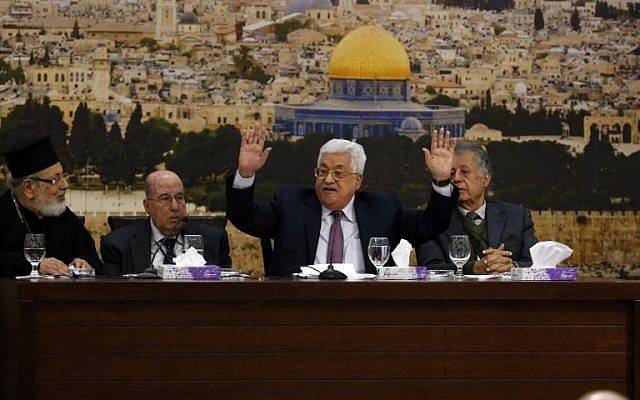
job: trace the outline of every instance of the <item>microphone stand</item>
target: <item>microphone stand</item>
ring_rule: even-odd
[[[342,272],[334,269],[332,261],[330,259],[327,269],[319,274],[318,278],[322,280],[342,280],[347,279],[347,275]],[[332,249],[333,248],[329,249],[329,254],[333,253]],[[329,246],[333,246],[332,242]]]
[[[149,266],[141,273],[137,274],[136,278],[143,279],[160,279],[157,273],[157,270],[153,264]],[[181,222],[186,222],[188,219],[188,215],[183,217],[179,218],[172,229],[166,237],[170,238],[177,234],[177,229]],[[154,253],[151,259],[151,264],[155,256],[159,250],[162,251],[160,245],[158,245],[158,249]]]
[[[347,275],[340,271],[334,269],[333,263],[329,263],[328,268],[319,274],[319,279],[328,280],[342,280],[347,279]]]

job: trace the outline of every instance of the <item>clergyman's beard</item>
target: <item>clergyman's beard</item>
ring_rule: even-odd
[[[46,217],[56,217],[61,215],[66,210],[66,205],[64,201],[60,202],[53,201],[49,203],[45,203],[41,197],[40,199],[36,200],[36,206],[40,214]]]

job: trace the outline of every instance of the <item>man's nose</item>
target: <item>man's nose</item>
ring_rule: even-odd
[[[332,171],[330,171],[325,179],[325,183],[332,183],[336,182]]]

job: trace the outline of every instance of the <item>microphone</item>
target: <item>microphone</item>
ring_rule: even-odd
[[[329,260],[329,264],[326,270],[325,270],[319,274],[318,278],[322,280],[343,280],[348,278],[343,272],[335,270],[333,264],[331,260]],[[329,254],[333,254],[333,243],[330,243]]]
[[[157,274],[157,269],[154,267],[153,262],[159,250],[165,256],[164,250],[162,250],[162,244],[157,242],[156,241],[157,248],[154,252],[150,259],[151,265],[145,269],[142,273],[137,274],[136,278],[143,279],[159,279],[159,276]],[[176,235],[178,228],[182,222],[188,222],[188,216],[184,216],[178,218],[178,219],[169,233],[166,237],[170,238]]]
[[[327,268],[327,269],[320,273],[318,277],[319,279],[332,280],[340,280],[347,279],[347,275],[340,271],[334,269],[334,267],[332,263],[330,263]]]

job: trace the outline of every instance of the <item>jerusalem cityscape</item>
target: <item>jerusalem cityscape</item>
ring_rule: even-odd
[[[431,179],[425,170],[420,151],[434,129],[448,129],[454,138],[483,144],[491,157],[494,173],[490,195],[531,209],[537,239],[565,242],[575,250],[567,264],[581,267],[586,275],[617,276],[620,267],[634,269],[640,259],[640,5],[626,0],[275,0],[0,0],[0,135],[28,131],[50,133],[65,170],[70,173],[69,207],[83,218],[97,245],[108,231],[107,215],[144,215],[142,178],[153,170],[166,168],[177,172],[185,183],[190,215],[222,215],[225,209],[224,177],[235,171],[243,128],[266,126],[272,153],[268,165],[257,174],[261,182],[255,197],[269,199],[280,184],[310,185],[319,147],[330,137],[357,140],[368,152],[365,188],[392,191],[408,207],[423,207]],[[260,241],[238,231],[227,222],[233,265],[255,275],[261,273]]]

